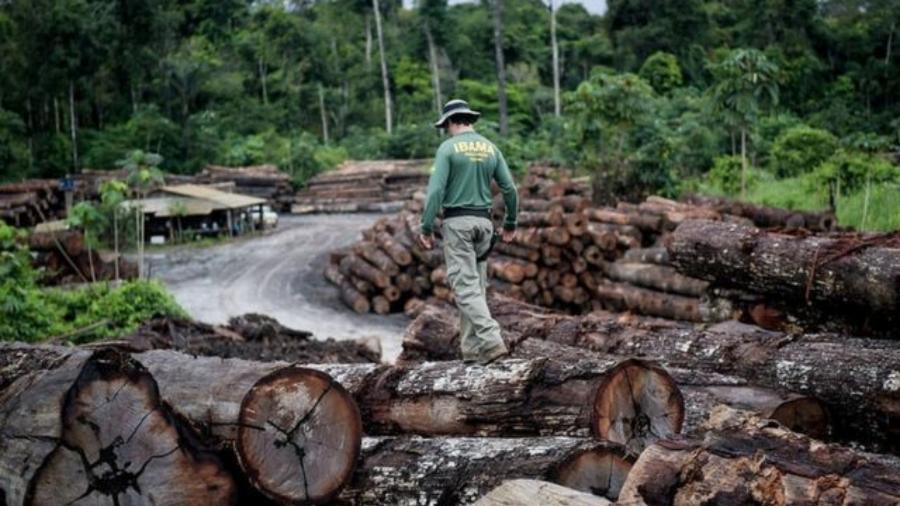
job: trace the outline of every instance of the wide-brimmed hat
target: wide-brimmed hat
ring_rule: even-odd
[[[476,120],[480,117],[480,113],[471,109],[466,101],[458,99],[454,99],[449,101],[444,105],[440,119],[434,123],[435,127],[439,128],[443,127],[448,119],[452,116],[460,114],[470,115]]]

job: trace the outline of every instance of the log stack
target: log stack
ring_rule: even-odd
[[[60,190],[58,181],[50,179],[38,179],[14,183],[0,184],[0,219],[12,226],[19,227],[30,227],[42,222],[60,217],[64,211],[64,199]]]
[[[347,161],[336,169],[316,176],[308,181],[306,188],[297,193],[293,203],[292,212],[298,214],[345,212],[391,212],[400,210],[416,191],[425,187],[428,177],[428,160],[382,160],[380,161]]]
[[[658,242],[686,212],[658,214],[641,209],[623,210],[590,207],[590,186],[587,180],[569,177],[547,167],[534,166],[519,185],[520,199],[519,230],[513,243],[497,243],[487,263],[494,290],[520,300],[575,313],[583,313],[599,307],[690,321],[714,321],[731,317],[730,311],[717,311],[705,298],[706,282],[676,273]],[[451,301],[452,295],[442,257],[440,226],[436,226],[437,247],[430,251],[423,250],[416,242],[422,201],[421,193],[398,214],[381,219],[371,228],[363,232],[363,240],[349,248],[334,252],[324,275],[338,287],[345,303],[356,311],[381,313],[402,311],[415,301],[431,297]],[[499,223],[503,216],[502,199],[498,194],[493,212]],[[710,216],[711,211],[695,211],[696,215]]]
[[[120,255],[118,259],[113,252],[101,253],[95,250],[90,250],[85,246],[83,233],[78,230],[60,230],[58,231],[34,232],[28,236],[27,244],[33,256],[33,264],[42,271],[41,283],[47,285],[58,285],[116,279],[117,272],[120,279],[132,279],[137,277],[137,266]]]
[[[233,183],[233,190],[238,193],[266,199],[274,210],[281,212],[289,212],[293,201],[293,190],[290,175],[280,171],[276,165],[265,165],[241,167],[228,167],[213,165],[207,165],[195,178],[196,183],[213,185],[227,183]]]
[[[864,234],[846,232],[815,235],[763,230],[752,226],[703,220],[693,220],[682,223],[668,240],[668,253],[680,273],[704,279],[738,299],[748,308],[748,318],[762,326],[779,330],[795,324],[806,330],[834,330],[859,335],[877,335],[895,338],[900,315],[900,233]]]

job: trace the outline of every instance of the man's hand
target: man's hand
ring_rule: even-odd
[[[501,238],[503,242],[508,243],[512,242],[515,238],[516,234],[516,230],[508,230],[504,229],[501,233]]]
[[[432,233],[427,235],[423,234],[419,234],[418,241],[421,247],[427,250],[433,249],[434,244],[434,237]]]

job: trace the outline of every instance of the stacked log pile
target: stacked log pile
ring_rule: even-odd
[[[347,161],[336,169],[316,176],[309,180],[305,189],[296,194],[292,211],[297,214],[343,212],[393,212],[402,208],[415,192],[425,187],[428,178],[427,161],[419,160],[384,160],[380,161]]]
[[[486,367],[453,361],[402,367],[368,364],[294,364],[187,355],[167,349],[127,355],[118,350],[0,344],[0,368],[6,381],[0,387],[0,471],[0,487],[8,504],[45,503],[56,483],[58,497],[70,502],[84,492],[85,503],[147,501],[148,492],[180,503],[227,504],[240,494],[257,504],[322,502],[347,483],[340,500],[353,504],[391,504],[413,500],[471,503],[504,480],[516,478],[548,479],[583,491],[616,496],[632,463],[625,448],[641,449],[664,435],[677,433],[681,406],[679,393],[665,371],[638,361],[602,360],[576,366],[545,358],[508,360]],[[622,437],[623,445],[588,438],[589,426],[605,421],[611,435]],[[652,430],[633,431],[629,418],[651,419]],[[82,470],[79,454],[91,465]]]
[[[57,285],[117,279],[132,279],[137,277],[137,265],[113,253],[100,253],[95,250],[90,250],[86,247],[83,232],[76,230],[61,230],[59,231],[37,232],[28,235],[27,244],[33,256],[33,264],[42,271],[41,284]]]
[[[577,362],[589,358],[584,349],[620,356],[635,356],[659,360],[667,366],[692,370],[701,376],[681,382],[680,386],[691,385],[704,388],[685,398],[697,409],[731,398],[728,403],[746,409],[751,408],[770,415],[779,409],[802,409],[807,419],[821,418],[821,411],[815,402],[794,403],[798,395],[823,401],[832,414],[833,436],[836,440],[861,442],[876,450],[900,451],[900,341],[855,338],[834,334],[809,334],[798,337],[732,321],[718,324],[706,329],[664,320],[602,312],[578,316],[557,313],[496,295],[489,300],[492,312],[504,330],[503,337],[514,356],[534,357],[538,353],[517,352],[524,342],[546,341],[544,354]],[[407,329],[400,361],[451,360],[459,357],[458,329],[455,315],[445,308],[425,305]],[[741,379],[703,379],[702,374],[723,374]],[[567,353],[560,345],[580,348],[582,352]],[[698,426],[688,412],[689,425]],[[820,431],[806,430],[817,435]]]
[[[0,219],[12,226],[21,227],[29,227],[59,217],[64,208],[62,193],[58,188],[58,181],[49,179],[40,179],[14,183],[0,184]]]
[[[877,234],[839,233],[812,235],[805,233],[788,234],[783,231],[767,231],[751,226],[694,219],[680,225],[668,241],[668,254],[681,273],[703,279],[744,302],[751,319],[761,326],[778,330],[794,325],[813,330],[820,329],[842,331],[858,335],[877,335],[894,338],[900,318],[900,233]]]
[[[233,190],[237,193],[266,199],[274,210],[281,212],[289,212],[293,201],[293,190],[290,175],[280,171],[276,165],[265,165],[241,167],[226,167],[214,165],[207,165],[195,178],[196,183],[213,185],[225,183],[233,183]]]

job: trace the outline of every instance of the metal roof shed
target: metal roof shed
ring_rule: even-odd
[[[213,203],[215,209],[237,209],[266,204],[265,199],[234,193],[224,192],[208,186],[189,184],[164,186],[159,189],[162,192],[208,201]]]

